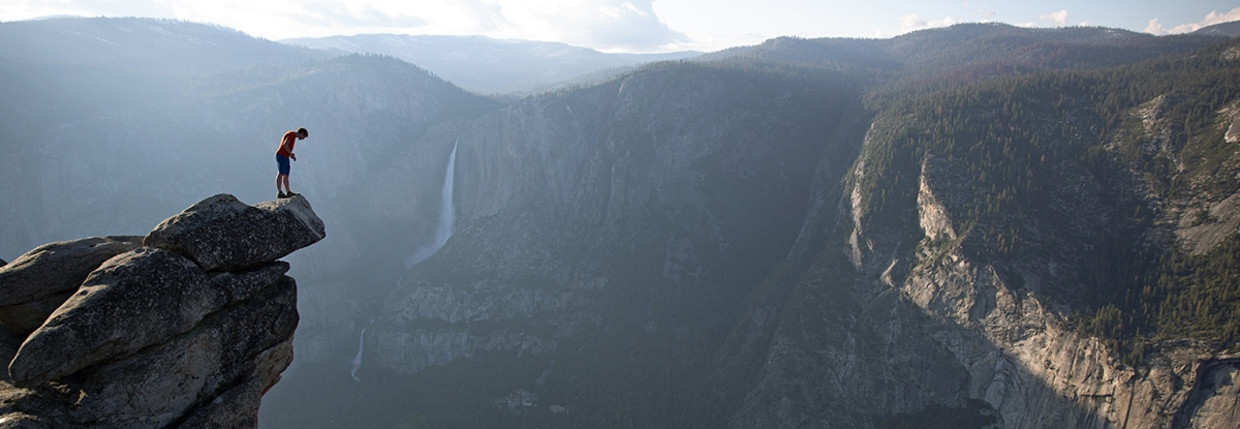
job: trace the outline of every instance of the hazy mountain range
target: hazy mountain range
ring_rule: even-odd
[[[1163,38],[1106,28],[1027,29],[998,24],[967,24],[884,39],[779,39],[681,60],[638,65],[607,78],[517,99],[481,97],[452,68],[497,71],[476,85],[502,80],[509,69],[541,71],[556,78],[520,86],[529,89],[581,74],[567,63],[528,54],[548,45],[475,39],[372,36],[320,40],[352,55],[250,38],[229,29],[181,22],[134,19],[69,19],[0,24],[0,81],[0,258],[8,260],[40,243],[99,234],[135,234],[208,195],[226,191],[249,203],[275,198],[273,151],[283,131],[304,125],[311,137],[299,143],[291,181],[326,224],[327,238],[293,256],[300,314],[293,365],[265,398],[259,420],[263,427],[877,427],[1235,427],[1240,375],[1240,151],[1240,47],[1231,25]],[[454,220],[441,250],[415,266],[410,258],[440,238],[445,218]],[[600,64],[620,58],[577,51]],[[457,46],[442,52],[421,45]]]
[[[356,53],[389,55],[426,69],[467,90],[483,94],[530,94],[568,85],[595,83],[620,74],[642,64],[659,61],[689,58],[701,54],[696,52],[685,52],[658,54],[609,54],[559,43],[514,40],[492,39],[480,36],[419,36],[382,34],[291,39],[280,42],[338,53]]]

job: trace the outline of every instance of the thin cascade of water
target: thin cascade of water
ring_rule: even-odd
[[[420,247],[406,260],[406,268],[409,268],[429,258],[442,248],[451,237],[455,220],[455,211],[453,199],[455,161],[459,139],[454,144],[447,163],[443,188],[441,194],[441,209],[439,221],[432,242]],[[360,332],[358,350],[352,362],[351,377],[356,381],[361,381],[356,375],[363,361],[365,332],[376,320],[372,317],[366,326]],[[404,278],[402,277],[397,283],[398,288]]]
[[[444,246],[453,233],[453,227],[455,220],[455,211],[453,202],[454,170],[458,141],[454,145],[448,160],[445,176],[444,185],[441,196],[441,211],[439,221],[432,242],[417,249],[414,253],[406,262],[406,267],[408,268],[428,259]]]
[[[351,377],[356,381],[360,382],[360,380],[357,376],[357,372],[360,368],[362,362],[364,347],[365,332],[369,328],[369,324],[361,330],[361,334],[359,336],[359,346],[358,351],[353,360],[352,363]],[[375,319],[371,319],[371,324]]]

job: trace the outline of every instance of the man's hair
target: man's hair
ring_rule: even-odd
[[[308,131],[305,129],[307,128],[302,127],[297,130],[297,133],[303,136],[304,137],[308,137]]]

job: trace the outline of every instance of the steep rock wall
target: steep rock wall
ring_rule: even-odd
[[[969,371],[969,397],[982,400],[998,411],[1005,428],[1068,427],[1099,428],[1236,427],[1240,422],[1226,407],[1240,399],[1227,383],[1236,376],[1235,358],[1187,341],[1169,341],[1156,345],[1145,357],[1146,366],[1137,369],[1120,363],[1113,352],[1096,339],[1084,337],[1065,326],[1064,318],[1034,293],[1041,283],[1072,281],[1053,272],[1056,261],[1045,263],[1048,268],[1025,268],[1006,277],[1020,277],[1022,287],[1012,287],[993,264],[966,256],[957,242],[934,242],[954,229],[952,221],[936,195],[933,174],[923,169],[917,212],[927,240],[920,245],[906,280],[898,289],[927,314],[954,329],[940,330],[935,337]]]

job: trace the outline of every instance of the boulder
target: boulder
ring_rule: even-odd
[[[311,245],[325,237],[324,223],[314,214],[307,200],[302,196],[261,203],[249,207],[231,195],[219,194],[206,199],[163,221],[143,239],[143,245],[173,251],[186,256],[207,271],[232,271],[251,267],[281,258],[298,249]]]
[[[275,382],[292,359],[292,335],[298,321],[296,309],[296,284],[291,278],[283,277],[258,297],[228,308],[219,315],[211,317],[190,332],[127,359],[87,369],[75,376],[80,380],[84,395],[76,401],[72,412],[62,424],[75,427],[85,423],[107,427],[165,427],[182,420],[178,427],[253,427],[264,387]],[[197,419],[205,419],[213,424],[189,424]]]
[[[76,293],[61,305],[42,326],[28,337],[8,367],[15,382],[24,383],[52,380],[117,357],[127,355],[190,330],[205,316],[223,306],[227,299],[221,290],[213,288],[206,273],[188,259],[169,251],[144,247],[117,256],[107,261],[88,277]]]
[[[167,220],[142,240],[150,246],[137,246],[140,237],[93,239],[44,246],[1,268],[10,284],[20,285],[7,291],[11,304],[0,309],[0,320],[23,319],[30,335],[0,335],[0,359],[10,360],[7,377],[0,373],[0,428],[96,427],[100,428],[171,427],[189,428],[256,427],[260,399],[292,361],[293,335],[298,323],[296,282],[286,275],[290,264],[275,260],[325,237],[323,224],[302,197],[246,206],[229,195],[216,195]]]
[[[20,256],[11,263],[0,266],[0,324],[13,334],[24,337],[36,329],[66,299],[73,293],[87,276],[102,263],[114,256],[138,248],[142,236],[110,236],[51,243],[40,246]]]
[[[110,236],[51,243],[40,246],[20,256],[10,264],[0,264],[0,306],[5,306],[33,301],[37,299],[62,292],[75,290],[87,276],[91,272],[105,261],[116,255],[138,248],[143,237],[137,236]]]

